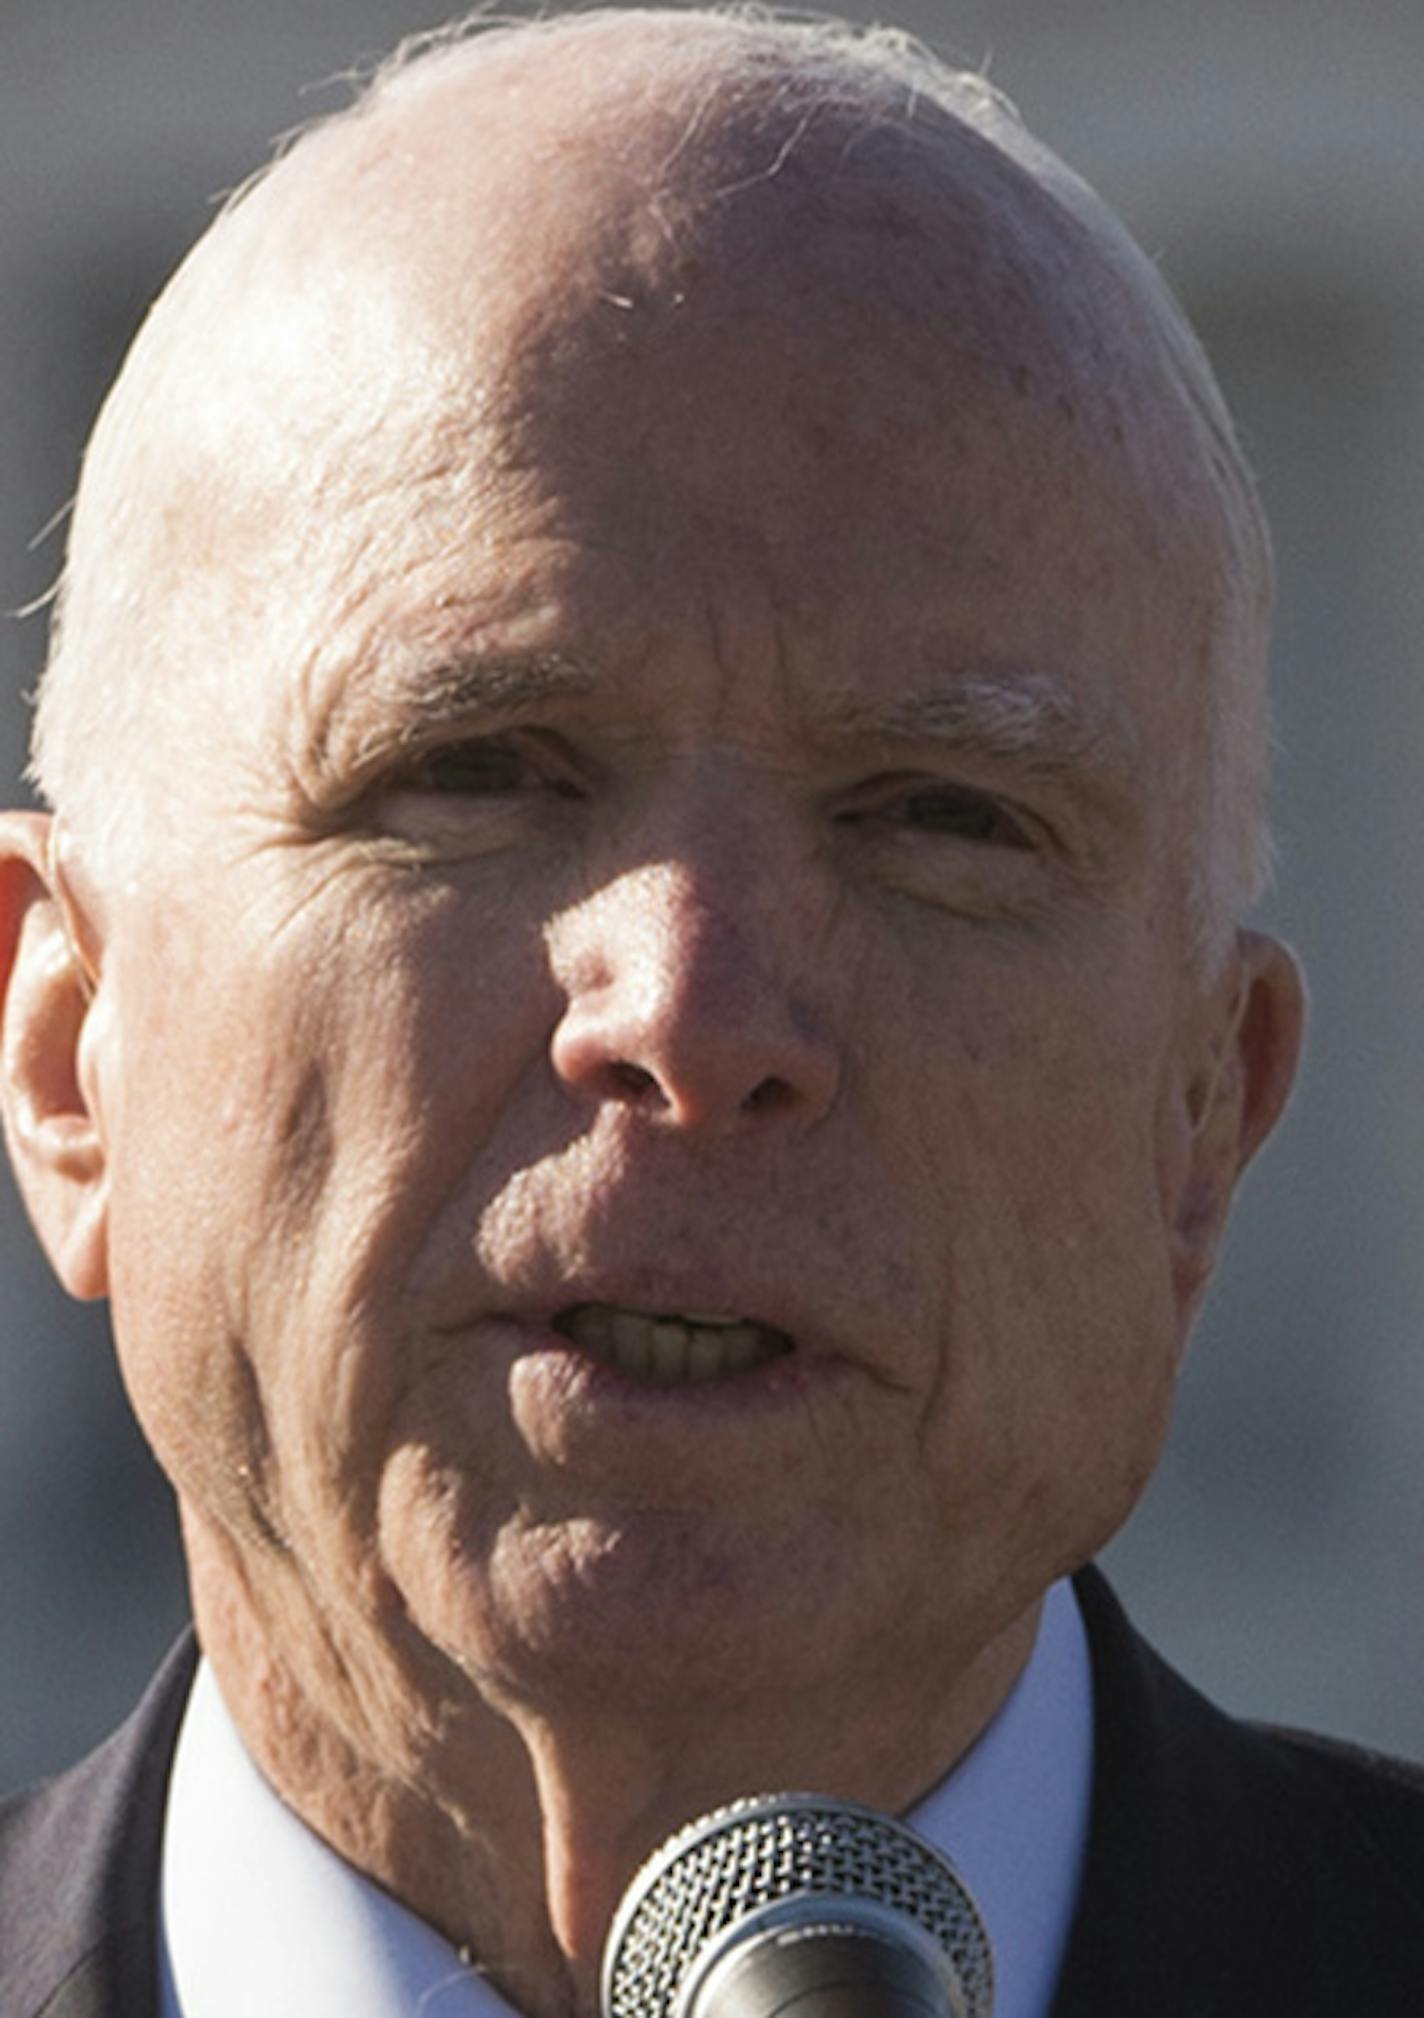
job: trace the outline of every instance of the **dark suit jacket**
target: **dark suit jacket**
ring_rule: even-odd
[[[1424,2018],[1424,1772],[1336,1744],[1243,1726],[1222,1715],[1164,1666],[1131,1630],[1101,1578],[1089,1571],[1077,1583],[1093,1655],[1098,1727],[1093,1816],[1082,1896],[1054,2018]],[[190,1642],[171,1658],[128,1725],[79,1768],[0,1809],[0,2018],[156,2018],[155,1896],[168,1765],[194,1661]]]

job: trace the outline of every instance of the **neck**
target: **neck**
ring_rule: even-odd
[[[438,1654],[414,1658],[391,1637],[385,1666],[364,1664],[313,1627],[307,1607],[273,1605],[266,1575],[260,1614],[241,1578],[203,1576],[199,1549],[193,1565],[199,1635],[245,1746],[279,1796],[330,1846],[474,1959],[527,2018],[595,2018],[600,1950],[616,1904],[636,1868],[659,1842],[695,1816],[738,1796],[787,1788],[829,1792],[902,1813],[964,1753],[1003,1701],[1032,1649],[1038,1607],[1017,1620],[961,1670],[900,1703],[883,1686],[861,1699],[842,1681],[835,1702],[804,1695],[750,1713],[671,1715],[658,1726],[595,1706],[573,1710],[506,1696],[493,1701]]]

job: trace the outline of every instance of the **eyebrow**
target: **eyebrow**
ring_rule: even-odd
[[[391,665],[344,685],[332,712],[335,719],[351,707],[371,722],[369,728],[355,740],[352,753],[358,765],[395,747],[408,747],[448,730],[477,731],[484,723],[508,722],[557,700],[594,692],[599,682],[592,668],[560,652],[542,652]]]
[[[880,745],[939,745],[983,762],[1011,763],[1045,777],[1077,769],[1114,769],[1132,763],[1138,751],[1124,713],[1089,698],[1058,676],[1038,669],[994,664],[976,665],[904,693],[884,698],[848,686],[818,690],[808,731],[814,741]],[[370,725],[349,750],[358,764],[453,730],[466,735],[537,712],[552,702],[594,694],[605,681],[589,663],[557,650],[387,664],[344,689],[332,714],[339,718],[352,705]]]
[[[1012,762],[1046,775],[1079,768],[1122,765],[1134,761],[1137,746],[1124,713],[1082,694],[1056,675],[1014,666],[982,666],[883,701],[844,691],[827,697],[817,716],[831,736],[882,743],[930,743],[947,745],[968,756],[991,762]]]

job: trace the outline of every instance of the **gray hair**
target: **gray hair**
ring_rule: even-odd
[[[635,10],[652,27],[707,41],[706,105],[736,95],[787,114],[788,149],[814,114],[831,111],[916,133],[928,108],[972,130],[1028,175],[1088,241],[1139,319],[1162,383],[1172,387],[1193,439],[1217,519],[1222,618],[1209,691],[1203,697],[1191,792],[1193,844],[1185,869],[1189,927],[1199,956],[1213,966],[1229,944],[1232,927],[1269,881],[1271,853],[1265,806],[1269,743],[1265,666],[1273,583],[1270,543],[1254,480],[1204,351],[1156,266],[1097,195],[1029,132],[1010,101],[977,72],[954,67],[904,31],[817,19],[788,18],[757,6]],[[97,565],[88,544],[122,537],[105,515],[96,535],[81,510],[93,465],[126,454],[138,423],[122,398],[127,366],[97,428],[86,462],[65,577],[56,598],[49,661],[39,687],[30,778],[101,863],[110,860],[134,822],[136,786],[113,784],[112,753],[142,718],[142,684],[131,672],[95,679],[94,661],[106,657],[88,632],[125,618],[123,595],[78,594]],[[512,20],[481,13],[403,42],[367,79],[353,104],[288,138],[273,161],[231,198],[223,216],[240,206],[294,148],[423,86],[437,73],[533,37],[592,36],[628,18],[628,9],[607,7],[576,14]]]

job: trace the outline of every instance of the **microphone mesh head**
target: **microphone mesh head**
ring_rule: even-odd
[[[603,2018],[673,2018],[680,1986],[704,1947],[755,1911],[798,1895],[850,1895],[898,1911],[938,1942],[947,1955],[963,1995],[963,2018],[991,2018],[994,1968],[988,1935],[972,1899],[948,1860],[904,1825],[865,1806],[802,1794],[784,1794],[741,1800],[691,1823],[656,1851],[630,1882],[610,1930],[603,1963]]]

